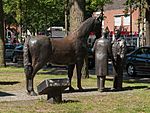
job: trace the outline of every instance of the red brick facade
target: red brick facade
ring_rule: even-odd
[[[121,18],[121,25],[126,28],[129,33],[130,31],[130,24],[128,25],[124,25],[124,18],[123,20],[124,16],[124,11],[123,13],[124,9],[115,9],[113,10],[108,10],[104,11],[104,15],[107,17],[104,19],[104,30],[108,25],[108,27],[110,31],[114,31],[115,27],[115,16],[120,16]],[[138,32],[138,14],[139,16],[138,10],[132,13],[132,33]]]

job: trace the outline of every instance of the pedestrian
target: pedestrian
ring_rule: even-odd
[[[103,91],[105,90],[105,83],[106,75],[108,75],[108,60],[109,56],[112,60],[113,61],[114,61],[111,47],[111,42],[108,40],[106,35],[104,34],[101,38],[97,39],[94,45],[93,50],[94,52],[95,50],[95,66],[97,78],[97,83],[98,91],[102,92]]]

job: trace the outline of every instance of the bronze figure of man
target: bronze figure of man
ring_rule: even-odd
[[[97,78],[97,83],[98,91],[102,92],[103,90],[104,92],[105,86],[105,80],[107,74],[108,76],[108,60],[109,56],[112,60],[113,62],[114,60],[113,61],[113,56],[111,46],[111,42],[105,37],[107,36],[102,36],[101,38],[97,39],[95,43],[93,48],[95,52],[95,66]]]
[[[123,72],[125,57],[126,49],[126,45],[125,40],[118,37],[114,40],[114,41],[112,45],[112,49],[115,62],[116,63],[116,67],[114,68],[117,68],[113,70],[114,75],[114,79],[113,88],[116,90],[121,90],[122,88],[123,76]]]

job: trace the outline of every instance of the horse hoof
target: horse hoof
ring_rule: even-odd
[[[84,91],[85,90],[81,87],[78,87],[80,92]]]
[[[104,92],[106,90],[104,89],[98,89],[98,92]]]
[[[26,93],[31,96],[37,96],[37,92],[36,94],[34,91]]]
[[[69,87],[69,91],[72,92],[76,90],[72,87]]]
[[[33,92],[31,92],[31,96],[37,96],[37,93]]]

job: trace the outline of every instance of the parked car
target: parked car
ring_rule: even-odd
[[[13,56],[13,53],[15,46],[11,44],[7,43],[5,45],[5,60],[12,60]]]
[[[128,54],[135,50],[136,48],[136,46],[127,46],[126,54]]]
[[[13,52],[13,56],[12,61],[13,63],[17,63],[19,61],[23,61],[23,45],[20,45],[16,46]]]
[[[126,70],[128,75],[130,76],[134,76],[139,74],[150,75],[150,46],[148,47],[142,47],[138,48],[134,51],[126,55]]]
[[[53,26],[54,27],[49,27],[47,30],[48,34],[47,35],[51,38],[64,38],[65,36],[65,29],[63,27]]]

